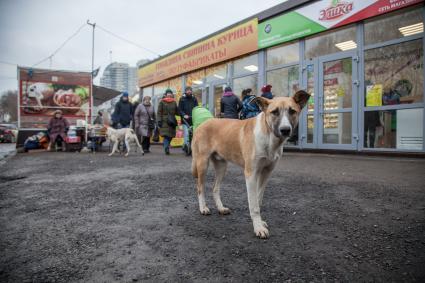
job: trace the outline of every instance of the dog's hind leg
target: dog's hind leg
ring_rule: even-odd
[[[230,213],[230,209],[224,206],[221,200],[220,193],[220,189],[221,183],[224,177],[227,167],[227,161],[223,160],[220,160],[214,157],[210,157],[213,164],[216,173],[216,177],[213,190],[213,197],[217,208],[220,214],[225,215]]]
[[[144,151],[141,145],[140,144],[139,140],[137,136],[134,136],[134,139],[138,147],[141,151],[142,155],[144,155]],[[137,147],[136,150],[137,152]]]
[[[196,161],[197,181],[197,189],[199,205],[200,213],[204,215],[209,215],[210,211],[206,204],[205,195],[205,183],[206,175],[208,168],[209,158],[207,157],[201,156],[203,157],[197,159]]]

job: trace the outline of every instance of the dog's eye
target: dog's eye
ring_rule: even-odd
[[[293,115],[297,112],[292,108],[291,107],[288,109],[288,113],[291,115]]]
[[[279,109],[274,109],[276,110],[271,111],[272,114],[278,116],[279,114]]]

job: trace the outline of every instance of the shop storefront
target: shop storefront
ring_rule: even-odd
[[[363,151],[425,152],[423,139],[425,123],[424,110],[424,38],[423,27],[425,12],[423,1],[406,0],[324,1],[311,1],[303,5],[300,1],[287,1],[290,10],[277,11],[272,17],[269,10],[264,12],[265,19],[260,12],[256,17],[143,66],[139,70],[141,92],[145,95],[160,97],[166,88],[170,87],[179,92],[186,86],[192,86],[199,102],[216,115],[220,112],[219,103],[224,87],[229,84],[238,96],[244,88],[251,88],[259,93],[262,85],[267,83],[273,85],[273,96],[290,96],[300,89],[306,89],[312,96],[301,118],[297,135],[287,142],[288,147],[316,149],[333,149]],[[193,58],[187,54],[197,54]]]

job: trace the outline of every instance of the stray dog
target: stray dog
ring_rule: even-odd
[[[260,209],[267,180],[283,153],[283,144],[292,134],[297,125],[301,111],[306,104],[310,96],[307,92],[300,90],[292,97],[278,97],[271,100],[261,97],[254,98],[262,111],[258,116],[245,120],[221,119],[209,119],[197,128],[194,134],[192,146],[192,174],[197,180],[197,189],[200,213],[206,215],[211,213],[206,203],[204,191],[206,174],[210,160],[214,167],[216,175],[213,191],[213,197],[217,208],[220,214],[229,214],[230,210],[223,205],[220,196],[220,186],[227,167],[227,163],[231,162],[243,168],[246,182],[250,215],[252,219],[255,235],[261,238],[267,238],[269,234],[267,223],[261,219]]]
[[[118,150],[118,146],[120,142],[124,141],[126,146],[127,151],[125,155],[127,157],[130,151],[130,147],[129,143],[132,141],[136,141],[135,142],[141,151],[144,156],[144,152],[133,129],[129,128],[115,129],[109,126],[107,126],[107,136],[110,141],[114,143],[112,151],[109,155],[110,156],[111,156]]]

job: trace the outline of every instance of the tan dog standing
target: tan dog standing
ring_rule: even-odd
[[[301,89],[292,97],[278,97],[271,100],[260,97],[255,99],[262,111],[257,117],[245,120],[219,119],[211,119],[205,122],[197,128],[194,134],[192,145],[192,172],[197,181],[197,188],[200,213],[206,215],[211,214],[206,204],[204,191],[205,187],[205,178],[210,160],[213,165],[216,173],[216,177],[213,190],[213,197],[217,208],[220,214],[229,214],[230,210],[223,205],[220,196],[220,186],[227,167],[227,162],[231,162],[240,166],[244,169],[248,198],[250,214],[253,222],[254,232],[259,238],[267,238],[269,234],[266,222],[261,219],[260,210],[266,183],[276,164],[282,155],[283,144],[292,134],[297,125],[302,108],[306,105],[310,95]]]

